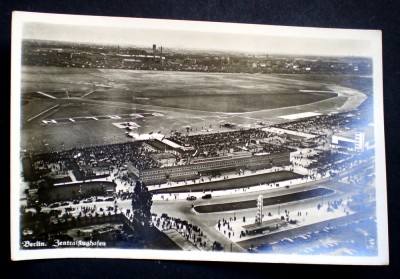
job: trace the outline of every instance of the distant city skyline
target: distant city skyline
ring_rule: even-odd
[[[127,24],[113,24],[107,25],[107,19],[101,26],[96,22],[84,22],[80,25],[76,22],[65,24],[59,24],[39,22],[24,22],[22,34],[22,39],[46,40],[83,43],[104,44],[126,46],[143,46],[155,44],[167,48],[202,50],[213,50],[265,54],[309,55],[316,56],[364,56],[369,57],[373,56],[373,47],[368,37],[351,37],[351,30],[337,30],[338,35],[342,35],[340,31],[343,31],[344,36],[337,37],[333,36],[320,36],[327,30],[321,29],[314,29],[300,28],[295,32],[285,32],[285,27],[273,26],[271,31],[265,27],[271,26],[242,25],[238,28],[232,28],[240,25],[229,25],[227,29],[219,23],[214,24],[216,28],[212,29],[213,23],[199,22],[173,21],[172,28],[168,28],[170,24],[166,21],[155,20],[155,24],[148,24],[149,20],[136,20],[132,23],[126,18]],[[204,30],[198,27],[205,24]]]

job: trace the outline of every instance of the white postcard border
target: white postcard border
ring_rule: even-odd
[[[248,262],[327,264],[364,265],[383,265],[388,264],[388,233],[387,204],[383,115],[382,53],[381,42],[381,32],[376,30],[353,30],[318,28],[274,26],[266,26],[246,24],[184,21],[174,20],[144,19],[50,14],[14,12],[12,28],[12,54],[11,111],[11,147],[10,151],[11,163],[11,222],[10,226],[11,238],[11,251],[13,260],[28,260],[48,258],[108,258],[186,260]],[[358,39],[371,43],[373,50],[372,54],[374,71],[374,105],[376,153],[376,182],[378,245],[379,252],[377,257],[356,257],[283,255],[220,253],[168,251],[153,250],[105,249],[70,248],[56,249],[20,250],[20,234],[19,213],[20,204],[18,182],[21,172],[19,159],[20,125],[20,98],[19,94],[21,87],[21,47],[23,24],[28,22],[58,23],[74,25],[109,26],[119,27],[123,25],[133,26],[150,29],[168,29],[193,31],[209,31],[225,33],[243,33],[259,35],[323,38]]]

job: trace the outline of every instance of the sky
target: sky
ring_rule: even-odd
[[[371,56],[372,48],[371,41],[363,32],[360,37],[358,32],[346,30],[342,32],[337,29],[310,29],[302,28],[293,30],[286,28],[236,24],[207,23],[178,21],[157,21],[137,20],[133,22],[113,22],[106,19],[102,23],[96,22],[92,23],[84,21],[80,24],[76,21],[61,24],[50,22],[25,22],[22,26],[22,39],[29,39],[48,40],[102,44],[148,46],[154,44],[168,48],[178,48],[206,50],[235,51],[249,53],[279,54],[329,56]]]

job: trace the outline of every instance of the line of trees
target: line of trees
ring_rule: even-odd
[[[134,190],[132,197],[132,223],[136,232],[138,238],[143,238],[148,234],[148,230],[150,226],[151,218],[152,195],[148,190],[145,184],[141,181],[137,181]]]

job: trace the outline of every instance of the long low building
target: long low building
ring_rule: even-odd
[[[352,130],[334,134],[332,137],[331,146],[332,149],[338,152],[344,153],[355,152],[361,152],[367,150],[373,149],[375,145],[374,139],[373,128],[371,127],[367,127],[360,130]]]
[[[73,183],[64,185],[54,186],[43,188],[39,188],[38,192],[42,202],[50,203],[52,202],[67,201],[71,201],[76,199],[80,200],[94,196],[112,196],[115,192],[116,188],[116,184],[114,182],[102,181],[95,181],[91,182],[85,182]]]
[[[250,235],[255,235],[253,234],[261,233],[266,230],[276,230],[280,227],[286,224],[286,221],[279,218],[275,218],[273,219],[264,221],[260,224],[255,223],[243,226],[243,229],[245,229],[246,233]]]
[[[183,180],[187,178],[195,177],[212,172],[219,172],[236,169],[257,169],[270,168],[276,166],[282,166],[290,164],[290,151],[285,151],[283,152],[267,154],[250,154],[252,153],[236,155],[234,153],[219,157],[205,158],[201,160],[197,160],[192,163],[184,165],[178,165],[169,167],[140,170],[136,169],[132,164],[128,164],[128,172],[132,175],[148,184],[157,183],[172,180]]]

